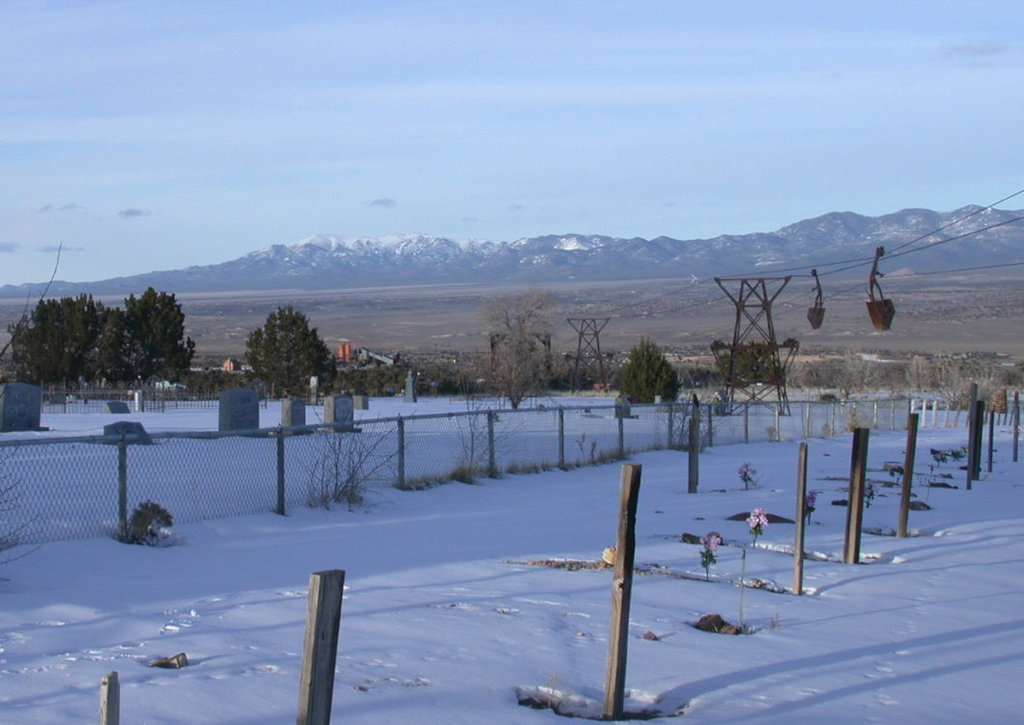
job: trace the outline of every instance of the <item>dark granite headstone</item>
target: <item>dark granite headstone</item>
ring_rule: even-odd
[[[40,429],[42,402],[42,392],[40,387],[24,383],[7,383],[0,386],[0,432],[34,430]]]
[[[302,426],[306,426],[306,403],[302,398],[290,397],[281,400],[281,425],[285,427]]]
[[[255,430],[259,428],[259,396],[256,391],[249,389],[233,389],[222,392],[219,399],[219,423],[218,430],[222,432],[229,431],[244,431]]]
[[[152,443],[152,439],[141,423],[133,421],[120,421],[104,426],[104,436],[110,438],[115,437],[119,439],[124,438],[126,442],[132,443],[147,444]]]
[[[354,425],[354,409],[352,396],[348,395],[337,395],[333,396],[327,396],[324,400],[324,423],[330,425],[338,425],[343,429],[351,429]]]
[[[128,405],[122,401],[106,401],[104,405],[104,409],[106,413],[115,414],[129,414],[130,412]]]
[[[369,410],[369,398],[364,395],[352,395],[353,401],[353,405],[355,410]]]

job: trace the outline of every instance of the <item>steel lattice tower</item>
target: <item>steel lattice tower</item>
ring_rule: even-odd
[[[599,335],[611,318],[568,318],[568,322],[578,334],[578,345],[576,354],[567,356],[573,361],[572,372],[572,393],[578,391],[581,362],[584,371],[589,370],[596,362],[597,372],[597,380],[603,389],[607,389],[607,372],[604,364],[605,356],[601,353]]]
[[[781,343],[777,342],[772,316],[772,304],[792,278],[788,276],[779,278],[715,278],[716,282],[735,305],[736,313],[732,344],[716,340],[710,345],[728,388],[728,401],[734,401],[738,390],[748,401],[761,402],[772,396],[776,397],[782,413],[789,415],[788,396],[786,385],[786,372],[800,344],[792,337]]]

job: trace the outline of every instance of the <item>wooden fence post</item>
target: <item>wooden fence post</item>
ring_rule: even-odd
[[[277,500],[276,513],[282,516],[286,514],[285,491],[285,446],[283,429],[279,426],[276,436],[277,480]]]
[[[612,591],[611,628],[609,639],[609,654],[607,666],[603,715],[605,719],[622,719],[623,709],[630,603],[635,551],[635,525],[638,497],[642,468],[640,464],[626,464],[622,466],[621,493],[616,554]]]
[[[867,457],[869,436],[870,431],[866,428],[854,428],[851,461],[851,469],[844,552],[844,563],[859,563],[865,488]]]
[[[911,413],[908,420],[906,450],[904,462],[898,525],[897,530],[897,537],[904,538],[908,535],[908,528],[909,508],[914,468],[915,464],[917,435],[919,418],[917,413]]]
[[[970,438],[970,446],[967,485],[969,491],[972,487],[972,481],[980,479],[982,456],[982,448],[984,433],[985,411],[985,404],[984,400],[977,400],[974,406],[974,414],[971,421]]]
[[[806,510],[806,485],[808,446],[806,442],[801,442],[799,448],[797,480],[796,527],[794,550],[794,579],[793,590],[795,595],[802,595],[803,585],[803,570]]]
[[[714,403],[707,404],[707,416],[708,432],[707,439],[709,448],[713,447],[713,413]]]
[[[750,407],[749,403],[743,403],[744,419],[744,443],[749,445],[749,413]]]
[[[330,725],[335,668],[345,574],[345,570],[329,570],[312,574],[310,580],[307,617],[303,648],[303,656],[299,692],[297,725]]]
[[[699,477],[700,431],[700,421],[699,402],[696,395],[692,395],[688,451],[688,493],[696,493],[698,489]]]
[[[99,720],[100,725],[120,725],[120,702],[118,672],[113,670],[101,680],[101,690]]]
[[[976,434],[978,426],[978,384],[972,383],[969,390],[970,401],[968,413],[968,450],[966,472],[966,490],[972,490],[972,482],[975,478],[975,469],[979,454],[977,450]]]

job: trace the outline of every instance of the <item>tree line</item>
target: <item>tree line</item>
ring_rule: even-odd
[[[139,297],[132,295],[125,299],[122,307],[109,307],[87,295],[40,300],[31,313],[9,327],[10,370],[16,380],[33,383],[65,383],[82,381],[90,383],[148,381],[155,378],[177,381],[188,374],[196,345],[185,333],[184,315],[174,295],[157,291],[150,287]]]

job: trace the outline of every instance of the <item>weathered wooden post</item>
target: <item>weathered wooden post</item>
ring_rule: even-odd
[[[972,421],[972,427],[970,431],[970,450],[968,470],[967,489],[970,490],[972,481],[980,479],[982,456],[982,450],[985,416],[985,403],[982,399],[975,402],[974,415]]]
[[[623,709],[630,603],[635,551],[635,528],[638,497],[642,468],[640,464],[626,464],[622,466],[621,493],[615,563],[612,588],[611,627],[609,639],[609,654],[607,666],[603,715],[605,719],[622,719]]]
[[[714,403],[707,405],[707,415],[708,435],[707,433],[708,446],[710,449],[713,445],[713,432],[714,430],[712,417],[713,413]]]
[[[124,434],[117,443],[118,461],[118,527],[119,539],[123,541],[127,540],[128,532],[127,491],[127,444]]]
[[[700,431],[700,419],[699,402],[695,393],[692,397],[688,449],[688,493],[696,493],[698,489],[699,477]]]
[[[276,513],[280,515],[286,515],[285,492],[285,446],[283,429],[279,427],[276,433],[276,453],[277,475],[277,500]]]
[[[101,679],[101,690],[99,720],[100,725],[120,725],[120,701],[118,671],[113,671]]]
[[[744,417],[744,443],[749,445],[749,417],[750,403],[743,403]]]
[[[802,595],[803,585],[803,570],[806,511],[806,485],[808,446],[806,442],[801,442],[799,448],[797,480],[796,527],[794,550],[794,579],[793,590],[795,595]]]
[[[919,418],[917,413],[911,413],[908,419],[906,450],[904,462],[898,525],[897,530],[897,537],[904,538],[908,535],[908,526],[909,508],[916,454],[916,447]]]
[[[866,428],[854,428],[851,461],[851,468],[844,551],[844,563],[859,563],[865,487],[869,435],[870,431]]]
[[[345,570],[329,570],[312,574],[310,580],[307,619],[303,647],[303,656],[300,680],[297,725],[330,725],[335,668],[345,574]]]
[[[966,489],[971,491],[972,485],[972,481],[975,480],[975,469],[979,454],[976,447],[976,434],[978,427],[978,385],[975,383],[971,383],[969,391],[970,400],[968,414],[968,450],[966,470]]]

